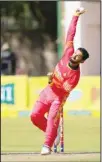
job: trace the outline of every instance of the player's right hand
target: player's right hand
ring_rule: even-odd
[[[85,13],[86,10],[82,7],[76,9],[74,14],[77,16],[79,16],[84,13]]]

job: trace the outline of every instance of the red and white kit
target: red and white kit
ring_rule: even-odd
[[[73,16],[67,35],[65,46],[64,54],[56,66],[53,73],[52,83],[48,85],[47,86],[40,94],[39,98],[35,104],[31,114],[31,119],[34,125],[35,125],[43,131],[45,132],[45,140],[44,145],[46,145],[50,147],[52,147],[53,144],[57,134],[57,129],[59,124],[60,116],[60,112],[62,107],[66,100],[66,98],[69,94],[72,89],[77,85],[80,77],[80,67],[76,70],[71,69],[68,65],[69,60],[72,55],[74,52],[73,40],[76,32],[76,27],[79,16]],[[45,115],[46,112],[48,112],[48,119],[46,119],[44,115]]]

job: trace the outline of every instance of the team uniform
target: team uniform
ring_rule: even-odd
[[[63,57],[60,60],[56,66],[53,72],[52,80],[51,84],[48,84],[46,88],[40,93],[39,98],[35,104],[31,114],[31,119],[34,125],[35,125],[43,131],[45,132],[45,140],[44,145],[49,147],[51,148],[53,144],[57,134],[57,129],[59,124],[60,116],[60,112],[71,90],[77,85],[80,78],[80,67],[76,70],[71,69],[68,64],[70,58],[74,52],[73,40],[76,32],[77,21],[78,21],[79,16],[73,16],[67,35],[64,53]],[[45,117],[45,113],[48,112],[48,116],[47,120]]]

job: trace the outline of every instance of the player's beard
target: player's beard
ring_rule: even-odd
[[[73,64],[78,65],[79,63],[79,62],[71,58],[70,57],[70,62]]]

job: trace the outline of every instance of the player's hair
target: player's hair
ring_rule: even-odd
[[[80,50],[82,52],[83,58],[84,61],[89,58],[89,54],[87,50],[84,48],[78,48],[78,50]]]

